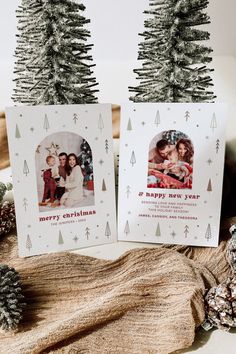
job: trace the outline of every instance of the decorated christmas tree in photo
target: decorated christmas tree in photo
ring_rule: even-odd
[[[78,155],[78,161],[82,171],[84,175],[84,181],[89,189],[93,190],[93,166],[92,151],[89,144],[88,143],[84,138],[81,145],[80,146],[81,153]]]

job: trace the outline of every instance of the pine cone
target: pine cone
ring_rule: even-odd
[[[6,265],[0,265],[0,325],[2,329],[7,331],[15,329],[18,325],[18,324],[22,317],[22,310],[25,305],[23,301],[24,297],[21,293],[22,290],[20,284],[19,279],[19,275],[14,268],[10,268]]]
[[[12,229],[16,227],[15,210],[14,203],[12,202],[6,201],[1,205],[0,206],[0,236],[8,233]]]
[[[229,231],[231,232],[232,237],[228,243],[226,255],[228,261],[231,267],[233,273],[236,275],[236,225],[232,225]]]
[[[234,224],[229,230],[232,236],[231,240],[228,242],[226,254],[227,259],[230,265],[232,270],[233,276],[217,286],[210,289],[205,298],[206,317],[205,321],[202,325],[204,329],[208,330],[214,327],[222,329],[228,330],[233,327],[236,327],[236,227]]]
[[[206,303],[206,307],[207,317],[204,324],[203,323],[203,328],[208,329],[215,327],[226,330],[228,330],[233,327],[236,327],[236,277],[228,279],[224,282],[215,287],[211,288],[207,294],[205,299]]]
[[[0,203],[1,203],[6,192],[7,188],[5,184],[1,182],[0,183]]]

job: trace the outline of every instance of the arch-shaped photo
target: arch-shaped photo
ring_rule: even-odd
[[[187,135],[180,131],[174,130],[168,130],[160,133],[155,136],[150,143],[149,147],[148,166],[147,188],[180,189],[192,189],[193,173],[194,147],[192,141]]]
[[[93,163],[92,151],[90,145],[82,136],[69,132],[59,132],[47,136],[37,147],[35,154],[36,174],[39,210],[41,212],[48,211],[54,209],[64,209],[94,205],[94,186]]]

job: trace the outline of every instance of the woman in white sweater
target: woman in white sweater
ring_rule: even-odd
[[[60,181],[60,186],[65,188],[66,192],[62,195],[60,202],[60,205],[64,205],[67,207],[72,207],[82,200],[83,198],[83,183],[84,177],[81,170],[80,166],[78,164],[77,158],[75,154],[72,153],[67,156],[66,171],[66,179],[64,183]],[[65,185],[62,186],[61,183]]]

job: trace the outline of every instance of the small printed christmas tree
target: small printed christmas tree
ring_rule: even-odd
[[[105,236],[107,236],[109,238],[110,235],[111,237],[111,232],[110,227],[108,222],[106,223]]]
[[[125,226],[124,232],[126,235],[126,236],[130,233],[130,229],[128,220],[127,219]]]
[[[21,137],[18,125],[16,123],[15,137],[16,138],[18,139],[21,138]]]
[[[108,155],[109,149],[109,144],[107,138],[105,141],[105,150]]]
[[[216,153],[220,152],[219,151],[220,145],[220,141],[218,138],[216,141]]]
[[[207,191],[211,192],[212,190],[212,184],[211,179],[209,179],[207,189]]]
[[[102,117],[101,113],[100,115],[99,113],[98,127],[100,129],[101,133],[104,128],[104,123]]]
[[[94,180],[93,179],[93,166],[92,151],[89,144],[88,143],[84,138],[81,145],[80,146],[81,153],[78,155],[78,161],[84,175],[84,181]]]
[[[160,224],[158,223],[156,230],[155,236],[156,235],[158,237],[162,236],[161,235]]]
[[[63,235],[62,237],[62,233],[63,232],[59,231],[58,244],[60,245],[64,244]]]
[[[16,102],[34,105],[39,104],[72,104],[93,103],[98,101],[94,93],[98,91],[94,88],[97,84],[95,79],[92,75],[91,66],[92,56],[87,53],[91,50],[92,45],[86,43],[91,34],[84,26],[91,21],[82,16],[82,12],[86,9],[84,5],[73,0],[50,0],[30,1],[22,0],[18,13],[19,20],[17,48],[15,53],[16,59],[15,67],[16,85],[12,99]]]
[[[185,225],[184,230],[185,238],[187,238],[189,231],[189,226],[187,225]]]
[[[74,124],[76,124],[78,120],[79,119],[77,114],[75,113],[74,112],[73,117]]]
[[[191,112],[187,111],[185,113],[185,120],[188,121],[190,117],[190,113]]]
[[[43,127],[46,131],[47,133],[47,131],[50,127],[47,115],[45,113],[44,123]]]
[[[218,127],[217,126],[216,114],[214,113],[211,121],[210,126],[211,127],[213,132],[214,132],[214,129]]]
[[[107,191],[106,184],[105,185],[105,181],[103,178],[102,185],[102,191]]]
[[[155,117],[155,123],[157,127],[160,123],[160,114],[159,110],[158,110]]]
[[[32,243],[29,235],[27,235],[26,243],[26,247],[30,252],[30,250],[32,247]]]
[[[29,174],[29,170],[28,165],[26,160],[24,160],[23,173],[27,176]]]
[[[126,188],[126,193],[128,199],[131,192],[131,187],[128,185]]]
[[[206,232],[205,237],[207,240],[208,242],[212,237],[211,227],[210,224],[208,224]]]
[[[183,0],[150,0],[150,9],[143,12],[150,17],[144,21],[145,31],[140,35],[144,37],[144,41],[139,44],[139,52],[138,59],[142,61],[142,68],[134,70],[140,83],[138,86],[128,88],[136,94],[129,99],[135,102],[211,102],[215,97],[212,91],[208,90],[213,84],[210,75],[211,70],[208,66],[212,59],[210,55],[212,48],[205,46],[202,42],[209,39],[210,35],[207,31],[198,28],[198,26],[210,24],[210,17],[203,11],[208,7],[209,0],[193,0],[189,1]]]
[[[89,230],[90,231],[88,227],[85,229],[85,234],[87,241],[89,238],[90,234]]]
[[[133,167],[136,162],[136,159],[134,151],[132,151],[130,162],[132,166]]]
[[[23,206],[26,212],[28,206],[28,202],[26,198],[23,198]]]
[[[132,129],[131,119],[129,117],[127,128],[128,131],[131,131]]]

